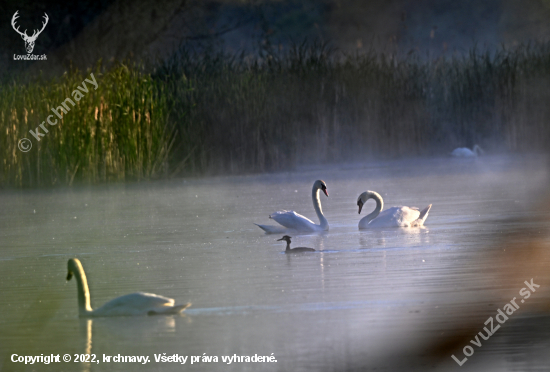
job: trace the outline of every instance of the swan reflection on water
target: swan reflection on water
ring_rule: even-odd
[[[97,346],[94,351],[93,334],[98,334],[99,341],[116,339],[118,344],[124,344],[135,340],[148,338],[152,335],[163,335],[176,332],[176,319],[186,318],[189,323],[189,319],[183,313],[176,316],[152,317],[119,317],[115,318],[111,317],[79,319],[80,325],[80,333],[84,339],[83,352],[84,355],[93,355],[99,356],[104,348],[104,345]],[[83,372],[88,372],[92,370],[92,363],[88,361],[81,362]]]
[[[430,229],[424,226],[413,228],[375,228],[362,230],[359,236],[359,244],[362,249],[390,249],[404,247],[408,247],[412,244],[424,246],[428,246],[430,243]]]

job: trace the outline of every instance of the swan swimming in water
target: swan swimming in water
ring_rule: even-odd
[[[182,305],[174,305],[174,300],[166,297],[148,293],[139,292],[118,297],[106,303],[99,308],[92,310],[90,304],[90,296],[86,276],[84,270],[80,261],[74,257],[68,260],[68,271],[67,280],[71,279],[74,274],[77,282],[79,317],[97,317],[120,316],[148,315],[171,314],[178,314],[191,305],[190,303]]]
[[[267,233],[283,233],[291,231],[300,232],[308,232],[329,231],[329,224],[323,214],[319,197],[321,189],[328,198],[327,186],[325,182],[321,180],[318,180],[314,182],[312,189],[312,197],[313,205],[320,222],[319,226],[309,219],[291,210],[289,211],[284,210],[273,213],[269,217],[281,225],[282,226],[261,225],[255,224]]]
[[[457,148],[451,152],[451,156],[456,157],[467,157],[471,158],[473,157],[477,157],[485,153],[484,152],[476,143],[471,151],[470,149],[465,147],[461,148]]]
[[[289,253],[308,252],[312,252],[316,250],[312,248],[303,247],[299,247],[291,249],[290,247],[291,241],[291,237],[287,235],[286,235],[276,241],[286,241],[287,245],[286,248],[285,253]]]
[[[374,211],[360,220],[358,225],[359,229],[364,229],[372,227],[417,227],[422,226],[427,217],[432,204],[429,205],[421,211],[415,207],[405,207],[407,206],[392,207],[381,212],[383,208],[383,199],[379,194],[373,191],[366,191],[359,196],[357,200],[357,204],[359,208],[359,214],[360,214],[363,206],[368,199],[374,199],[376,203],[376,207]]]

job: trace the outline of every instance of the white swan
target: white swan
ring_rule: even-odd
[[[92,310],[90,304],[90,297],[89,290],[85,273],[81,263],[78,259],[74,258],[68,260],[68,270],[67,281],[74,275],[77,282],[79,317],[96,317],[119,316],[147,315],[168,314],[178,314],[192,304],[188,303],[183,305],[174,305],[174,300],[169,298],[153,294],[139,292],[126,295],[116,298],[106,303],[98,309]]]
[[[471,151],[470,149],[465,147],[461,148],[457,148],[451,152],[451,156],[456,157],[468,157],[472,158],[473,157],[477,157],[485,153],[484,152],[476,143]]]
[[[415,227],[422,226],[427,217],[432,204],[429,205],[421,211],[415,207],[408,207],[404,206],[392,207],[381,212],[383,208],[383,199],[379,194],[373,191],[366,191],[359,196],[357,202],[360,214],[364,204],[369,199],[374,199],[376,203],[376,207],[374,211],[360,220],[358,225],[359,229],[363,229],[373,227]]]
[[[293,211],[287,211],[285,210],[276,212],[270,215],[269,218],[273,219],[282,226],[261,225],[255,224],[267,233],[285,233],[291,231],[298,232],[312,232],[325,231],[329,230],[329,224],[323,214],[319,197],[320,190],[322,190],[328,198],[327,188],[325,182],[321,180],[318,180],[314,182],[312,189],[312,197],[313,205],[320,222],[319,226],[309,219]]]

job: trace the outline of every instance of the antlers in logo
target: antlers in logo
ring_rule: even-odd
[[[45,21],[40,31],[34,29],[33,35],[29,36],[24,32],[20,32],[18,26],[16,29],[16,20],[19,16],[18,15],[18,11],[16,11],[12,18],[11,23],[12,26],[15,31],[20,34],[23,39],[25,43],[25,47],[28,54],[32,53],[37,38],[47,25],[49,19],[46,13],[44,14]]]

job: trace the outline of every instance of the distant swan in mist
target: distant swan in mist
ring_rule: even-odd
[[[429,205],[421,211],[415,207],[408,207],[404,206],[392,207],[381,212],[383,208],[383,199],[379,194],[373,191],[367,191],[358,196],[357,203],[359,209],[358,213],[360,214],[363,206],[368,199],[374,199],[376,203],[376,207],[374,211],[360,220],[358,225],[359,229],[364,229],[374,227],[417,227],[422,226],[427,217],[432,204]]]
[[[321,189],[328,198],[327,188],[325,182],[321,180],[318,180],[314,182],[312,189],[312,197],[313,205],[320,222],[319,226],[309,219],[291,210],[286,212],[286,210],[275,212],[268,217],[273,219],[282,226],[261,225],[255,224],[267,233],[284,233],[289,231],[304,232],[312,232],[325,231],[329,230],[329,226],[328,222],[324,216],[321,207],[321,203],[319,197],[319,193]]]
[[[90,297],[89,290],[85,273],[81,263],[78,259],[74,258],[68,260],[68,271],[67,280],[71,279],[74,274],[77,284],[79,315],[81,317],[98,317],[121,316],[147,315],[170,314],[178,314],[192,304],[188,303],[183,305],[174,305],[174,300],[169,298],[153,294],[139,292],[126,295],[116,298],[106,303],[98,309],[92,310],[90,304]]]
[[[484,151],[476,144],[471,151],[470,149],[465,147],[461,148],[456,148],[456,149],[452,151],[451,156],[456,157],[477,157],[484,154]]]
[[[285,253],[290,253],[309,252],[313,252],[316,250],[312,248],[300,247],[299,247],[291,249],[290,247],[291,241],[291,237],[287,235],[286,235],[276,241],[283,241],[283,240],[287,242]]]

